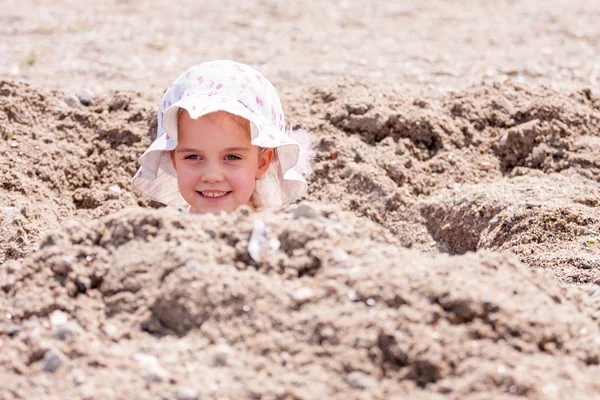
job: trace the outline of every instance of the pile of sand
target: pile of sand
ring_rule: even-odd
[[[275,212],[249,214],[245,209],[228,216],[185,216],[139,199],[127,184],[156,129],[153,101],[135,93],[115,93],[85,105],[61,92],[44,90],[11,81],[0,82],[0,262],[0,376],[8,398],[77,396],[87,398],[328,398],[458,397],[591,398],[598,389],[598,291],[595,284],[581,290],[556,284],[593,283],[598,279],[600,178],[600,100],[587,90],[567,96],[542,88],[530,89],[509,82],[445,94],[420,92],[340,80],[321,87],[304,87],[285,93],[288,120],[314,132],[316,156],[307,203]]]
[[[509,256],[484,253],[457,257],[431,256],[395,247],[389,233],[376,224],[329,207],[305,204],[275,213],[249,214],[243,210],[229,217],[184,217],[175,211],[126,210],[90,223],[74,223],[45,239],[39,250],[24,261],[7,263],[1,277],[4,294],[0,311],[12,317],[3,321],[2,379],[6,392],[16,397],[119,396],[126,398],[185,398],[184,393],[194,393],[201,398],[391,398],[404,395],[416,398],[432,398],[449,394],[462,398],[479,398],[483,393],[500,398],[503,394],[543,398],[586,397],[600,389],[596,378],[600,359],[597,324],[559,289],[546,274],[536,273]],[[262,238],[258,261],[250,259],[247,246],[252,235]]]

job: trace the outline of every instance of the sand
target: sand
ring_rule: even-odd
[[[366,6],[358,2],[297,2],[291,7],[278,2],[221,3],[217,8],[183,3],[170,9],[173,19],[159,19],[166,11],[156,3],[98,2],[85,7],[78,2],[27,2],[0,17],[5,44],[0,53],[0,117],[0,398],[297,399],[596,398],[598,390],[600,319],[600,99],[596,71],[598,7],[577,1],[534,8],[531,2],[432,2],[425,5],[395,2]],[[252,213],[245,209],[224,216],[188,216],[138,197],[128,184],[139,157],[156,135],[156,105],[165,87],[186,67],[205,58],[235,58],[259,68],[279,87],[288,122],[312,132],[316,154],[307,197],[281,210]]]

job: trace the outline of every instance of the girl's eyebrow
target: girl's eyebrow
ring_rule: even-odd
[[[224,149],[225,152],[242,152],[249,151],[250,149],[246,147],[232,147]]]
[[[223,152],[246,152],[250,150],[250,148],[244,147],[231,147],[223,150]],[[200,153],[201,151],[202,150],[191,148],[176,148],[175,151],[179,153]]]
[[[177,147],[175,150],[175,152],[181,153],[181,152],[185,153],[190,152],[195,152],[195,153],[199,152],[199,150],[191,148],[181,148]]]

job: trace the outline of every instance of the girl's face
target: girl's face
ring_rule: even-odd
[[[243,204],[254,208],[251,199],[255,186],[255,181],[265,173],[273,156],[273,149],[262,150],[250,143],[250,127],[248,121],[223,111],[212,113],[193,120],[184,109],[178,117],[178,145],[171,155],[177,174],[178,187],[182,196],[189,205],[191,213],[204,213],[209,212],[217,214],[222,211],[231,212]]]

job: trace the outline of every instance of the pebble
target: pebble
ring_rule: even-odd
[[[83,384],[87,380],[87,376],[82,370],[78,369],[72,369],[71,374],[73,379],[73,383],[77,386],[79,386]]]
[[[526,207],[529,208],[537,208],[542,206],[542,203],[534,201],[526,201],[525,204]]]
[[[89,383],[84,384],[86,385],[81,386],[80,390],[81,398],[85,400],[91,400],[95,398],[98,394],[98,391],[96,387],[91,382]]]
[[[346,167],[341,171],[340,176],[342,178],[346,178],[350,177],[353,173],[353,171],[350,167]]]
[[[276,238],[271,238],[268,243],[268,248],[270,252],[274,252],[278,250],[281,246],[281,242]]]
[[[161,366],[158,360],[155,356],[142,354],[136,354],[134,357],[145,371],[144,375],[145,379],[151,382],[160,382],[165,381],[169,379],[169,373],[166,369]]]
[[[498,143],[499,146],[505,146],[507,144],[508,140],[508,134],[504,134],[499,140]]]
[[[43,369],[45,372],[49,372],[53,373],[57,371],[63,364],[65,360],[65,356],[60,350],[56,349],[49,349],[45,354],[43,360]]]
[[[94,99],[94,95],[90,90],[84,89],[79,93],[78,97],[81,103],[85,106],[87,106],[91,105]]]
[[[0,332],[4,333],[10,337],[12,337],[16,335],[21,332],[22,328],[18,325],[9,323],[9,324],[0,323]]]
[[[50,321],[52,326],[55,327],[66,324],[68,321],[68,314],[67,314],[60,310],[54,310],[50,315]]]
[[[217,366],[223,366],[227,365],[230,358],[232,354],[232,350],[230,346],[226,344],[220,344],[215,347],[213,358],[213,364]]]
[[[117,185],[113,185],[115,186],[111,186],[108,190],[108,197],[111,199],[115,199],[119,198],[122,192],[122,189]]]
[[[334,247],[336,248],[333,248],[331,253],[332,257],[333,260],[338,263],[342,263],[346,261],[349,257],[348,253],[344,250],[340,248]]]
[[[111,338],[117,337],[116,336],[118,332],[119,331],[117,326],[113,324],[109,323],[105,323],[103,327],[103,330],[106,335]]]
[[[351,290],[348,294],[348,299],[353,302],[359,301],[360,300],[360,296],[356,290]]]
[[[67,105],[71,107],[77,107],[81,104],[79,99],[77,96],[73,95],[68,95],[64,100]]]
[[[177,400],[197,400],[198,396],[198,392],[194,389],[189,387],[184,386],[177,388],[176,396]]]
[[[248,244],[248,248],[247,249],[250,256],[254,261],[259,261],[261,258],[263,249],[267,244],[267,229],[265,223],[259,219],[254,219],[252,230]]]
[[[318,217],[319,216],[319,212],[313,207],[307,204],[302,203],[292,211],[292,212],[295,218],[303,218],[314,219]]]
[[[295,302],[300,305],[308,302],[314,297],[314,293],[312,289],[308,287],[303,287],[296,290],[292,293],[292,297]]]
[[[9,223],[18,218],[22,216],[22,214],[18,207],[3,207],[2,209],[2,213],[3,213],[7,223]]]
[[[66,276],[71,271],[72,267],[72,257],[70,256],[64,255],[52,264],[52,269],[56,274]]]
[[[358,371],[354,371],[347,375],[346,381],[349,385],[355,388],[363,390],[369,390],[374,389],[377,385],[376,381],[368,375],[362,372]]]
[[[58,326],[53,329],[52,333],[52,337],[59,340],[65,340],[70,337],[76,337],[81,333],[82,329],[75,321],[70,321],[66,323]]]

